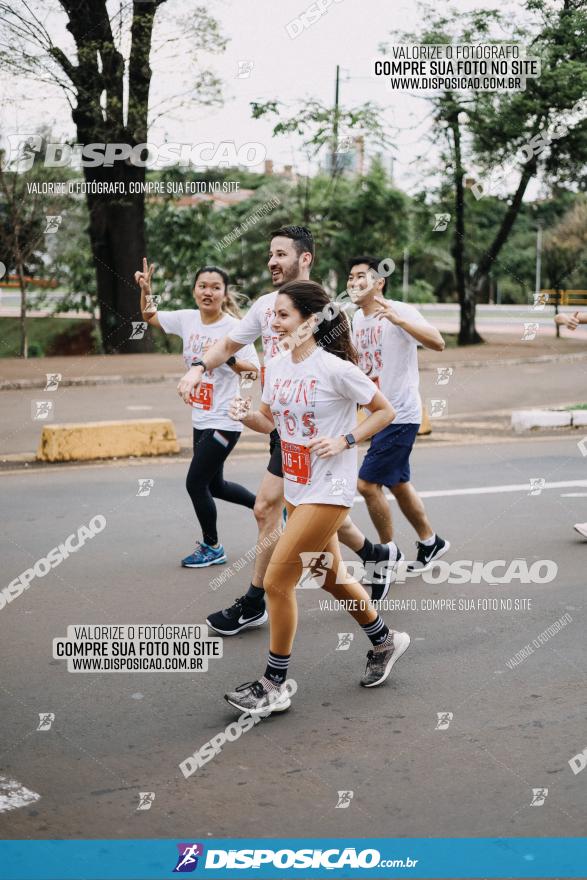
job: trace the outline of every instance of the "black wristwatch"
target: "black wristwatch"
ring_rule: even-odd
[[[201,366],[206,371],[208,370],[207,369],[206,365],[202,359],[194,359],[191,363],[191,367]]]
[[[348,448],[352,448],[357,445],[356,444],[356,440],[353,434],[351,433],[350,433],[346,435],[343,435]]]
[[[234,356],[232,356],[227,359],[226,363],[229,367],[233,367],[236,363],[236,357]]]

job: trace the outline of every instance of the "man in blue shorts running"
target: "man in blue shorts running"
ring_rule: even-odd
[[[442,352],[445,344],[440,332],[428,322],[414,306],[384,298],[387,280],[377,271],[382,262],[370,256],[358,256],[350,260],[348,291],[351,298],[359,307],[353,318],[353,340],[359,354],[359,366],[374,382],[392,404],[397,416],[390,425],[374,436],[359,472],[358,490],[365,499],[370,516],[382,542],[390,546],[390,558],[399,562],[405,558],[393,540],[393,525],[390,507],[383,493],[383,487],[389,488],[398,502],[400,509],[417,533],[417,559],[408,566],[408,571],[424,570],[448,551],[450,544],[433,531],[421,499],[410,481],[410,456],[421,421],[421,403],[419,394],[418,345]],[[377,586],[374,582],[373,598],[379,598]]]

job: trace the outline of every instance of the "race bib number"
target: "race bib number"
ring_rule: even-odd
[[[201,382],[195,395],[193,393],[190,397],[190,403],[193,408],[208,411],[212,410],[213,400],[213,384],[211,383]]]
[[[311,475],[310,452],[309,448],[298,444],[281,441],[283,471],[285,479],[301,484],[309,484]]]

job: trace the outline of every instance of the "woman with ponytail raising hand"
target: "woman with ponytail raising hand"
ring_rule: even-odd
[[[248,372],[254,380],[260,368],[254,346],[248,345],[239,354],[239,359],[231,358],[227,363],[205,373],[196,395],[191,398],[193,434],[193,458],[187,475],[186,486],[202,531],[202,538],[193,551],[180,562],[183,567],[198,568],[225,563],[227,558],[218,536],[215,498],[253,509],[256,496],[242,485],[224,480],[223,469],[224,463],[242,435],[242,423],[231,418],[228,411],[230,403],[239,388],[239,373]],[[229,278],[224,270],[215,266],[204,266],[195,275],[193,292],[196,308],[171,311],[158,310],[154,305],[151,293],[151,282],[154,266],[148,266],[145,258],[142,271],[134,276],[141,289],[141,309],[144,320],[168,333],[182,337],[184,359],[188,369],[199,363],[208,348],[239,324],[240,314],[237,302],[229,290]]]

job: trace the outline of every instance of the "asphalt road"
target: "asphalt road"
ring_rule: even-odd
[[[163,417],[173,419],[179,438],[189,445],[190,427],[189,412],[177,395],[174,380],[153,384],[107,385],[85,387],[61,387],[55,392],[44,392],[40,389],[0,391],[0,454],[30,453],[36,451],[44,422],[33,419],[34,401],[51,399],[54,403],[53,421],[58,423]],[[444,419],[486,415],[495,412],[507,414],[513,409],[522,409],[536,406],[586,402],[587,360],[578,360],[573,362],[540,362],[511,365],[488,365],[481,367],[456,367],[447,384],[438,385],[436,371],[427,370],[421,371],[421,394],[424,401],[440,398],[447,401]],[[249,441],[259,442],[259,436],[247,431]],[[446,367],[451,366],[450,349],[446,353]],[[258,399],[259,391],[255,386],[254,397]]]
[[[224,641],[224,657],[210,661],[209,672],[74,674],[52,656],[52,639],[65,635],[67,624],[198,623],[243,592],[250,574],[250,564],[213,592],[209,582],[228,566],[195,572],[181,569],[178,562],[199,536],[183,485],[185,463],[147,461],[3,474],[1,495],[5,526],[1,543],[4,586],[98,513],[106,517],[105,529],[0,611],[0,773],[40,796],[34,803],[0,813],[0,827],[4,838],[185,838],[270,836],[583,836],[587,772],[574,775],[568,761],[585,748],[585,580],[587,545],[572,531],[572,523],[587,520],[587,464],[572,437],[459,447],[419,447],[414,454],[414,475],[436,529],[453,543],[447,560],[552,560],[559,572],[549,583],[428,583],[416,578],[394,587],[389,598],[416,600],[416,609],[384,614],[388,622],[411,633],[412,645],[384,687],[366,691],[358,686],[369,644],[345,612],[323,610],[321,590],[299,591],[300,621],[290,673],[299,687],[290,711],[250,729],[187,780],[177,765],[235,720],[237,713],[222,700],[224,691],[261,674],[268,639],[267,627]],[[221,504],[221,534],[232,564],[255,544],[255,525],[250,513]],[[255,490],[264,469],[263,460],[242,458],[228,463],[228,474]],[[425,610],[430,599],[471,600],[473,610]],[[409,552],[414,535],[398,517],[398,542]],[[536,639],[539,646],[517,666],[507,662]],[[138,811],[139,792],[155,792],[151,809]],[[566,614],[567,625],[549,638],[540,634]],[[364,504],[355,504],[354,518],[370,532]],[[38,731],[39,713],[55,713],[51,729]],[[339,632],[353,632],[349,650],[337,650]],[[138,479],[154,480],[149,496],[137,496]],[[530,478],[544,478],[547,486],[538,494],[530,494]],[[534,789],[549,789],[544,803],[531,806]],[[337,807],[339,791],[353,791],[349,807]],[[437,729],[438,713],[453,713],[447,729]],[[484,604],[502,600],[513,609],[484,610]],[[500,491],[457,493],[502,486]]]

